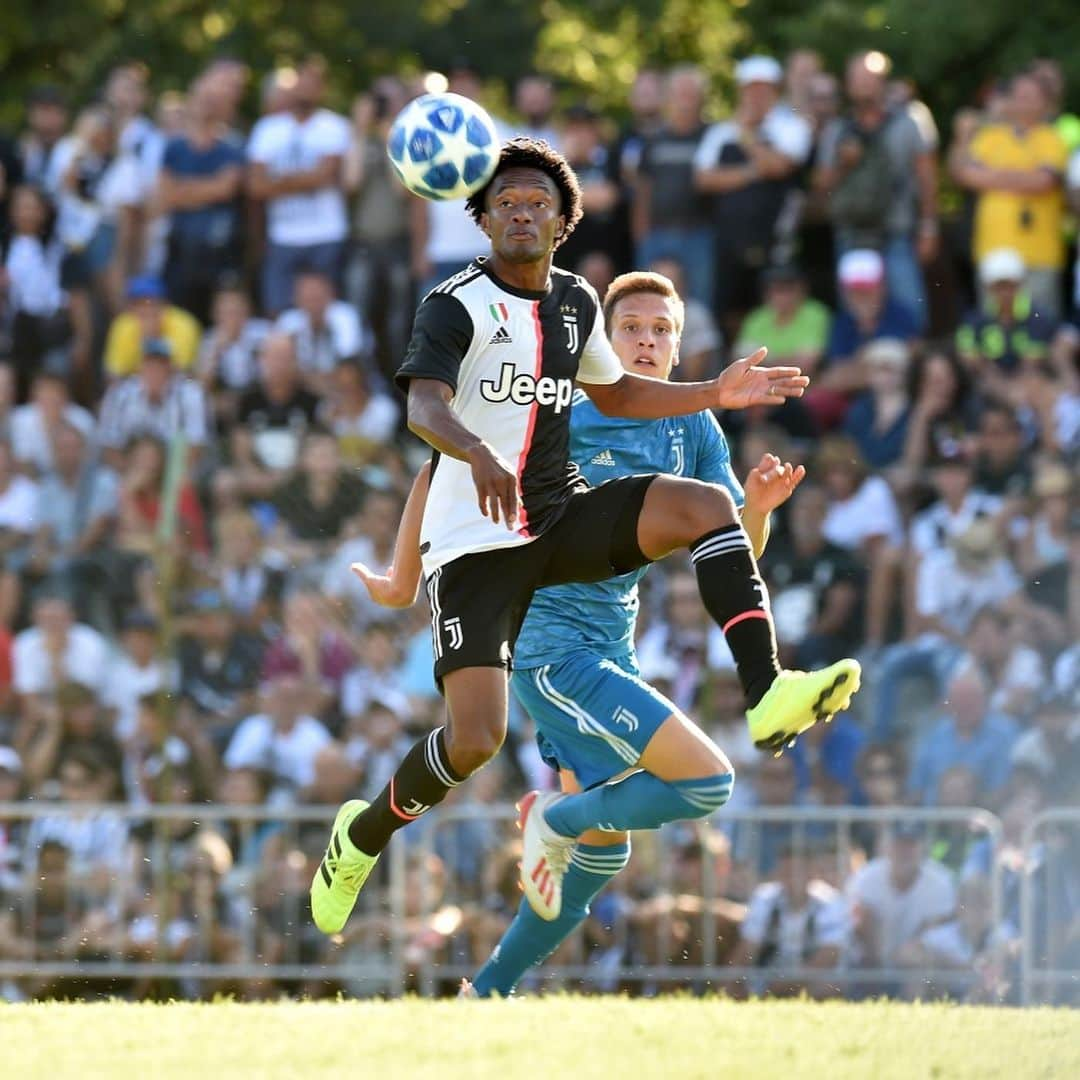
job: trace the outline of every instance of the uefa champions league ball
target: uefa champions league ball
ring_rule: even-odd
[[[465,198],[486,184],[494,173],[500,154],[499,140],[493,121],[482,107],[465,97],[451,93],[423,95],[405,107],[394,122],[387,139],[387,152],[394,169],[405,187],[418,196],[433,200],[448,200]]]

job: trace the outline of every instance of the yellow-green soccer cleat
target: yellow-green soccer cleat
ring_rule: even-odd
[[[369,855],[358,850],[348,837],[348,827],[357,815],[369,806],[364,800],[350,800],[342,805],[335,818],[328,847],[311,884],[310,897],[313,919],[318,929],[325,934],[336,934],[343,929],[353,909],[357,896],[378,859],[378,855]]]
[[[861,683],[861,666],[855,659],[844,659],[820,671],[781,671],[759,703],[746,713],[752,741],[757,748],[775,750],[777,757],[787,747],[793,744],[796,737],[820,721],[829,722],[835,713],[848,708]]]

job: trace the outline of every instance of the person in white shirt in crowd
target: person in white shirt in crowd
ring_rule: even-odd
[[[399,675],[400,656],[395,626],[384,620],[371,622],[363,632],[359,640],[357,665],[348,672],[342,682],[340,696],[341,712],[348,719],[364,713],[374,698],[398,703],[402,698]]]
[[[360,464],[375,456],[393,439],[401,419],[401,410],[395,398],[377,386],[365,365],[357,358],[348,357],[339,361],[332,373],[329,392],[320,405],[320,422],[337,437],[343,459],[352,464]]]
[[[1006,943],[1005,927],[994,925],[992,893],[990,883],[980,877],[961,881],[957,891],[957,909],[954,919],[928,927],[916,940],[901,947],[897,954],[897,963],[906,967],[936,971],[929,986],[921,977],[902,994],[906,999],[934,998],[943,993],[967,1002],[1000,1003],[1002,988],[996,984],[995,969],[1000,967],[999,949]],[[973,970],[979,977],[973,985],[967,977]],[[960,978],[950,978],[948,971],[959,972]]]
[[[219,282],[212,301],[210,326],[203,336],[196,365],[196,374],[211,402],[215,418],[221,428],[232,423],[240,396],[254,385],[258,376],[258,354],[264,340],[271,329],[269,321],[253,316],[251,299],[241,280],[236,277],[229,277]]]
[[[1000,497],[987,494],[974,486],[975,473],[974,464],[968,446],[959,439],[945,441],[935,449],[928,465],[929,476],[937,499],[913,518],[909,532],[909,544],[917,557],[916,563],[930,553],[943,548],[950,540],[966,531],[974,522],[984,519],[994,520],[1001,512],[1003,503]]]
[[[1017,721],[1023,721],[1030,716],[1047,684],[1048,674],[1042,655],[1027,640],[1025,620],[997,607],[988,606],[979,610],[973,617],[965,638],[967,653],[992,686],[990,708]]]
[[[24,718],[35,716],[38,708],[66,682],[78,682],[98,693],[103,690],[108,667],[109,646],[105,638],[96,630],[75,621],[73,605],[59,590],[44,588],[33,598],[30,627],[15,636],[12,655],[14,689],[19,696],[20,712]]]
[[[44,475],[55,465],[54,440],[62,424],[71,425],[88,440],[94,436],[96,421],[90,412],[71,401],[67,378],[59,372],[44,370],[36,375],[31,386],[30,399],[26,404],[16,407],[11,414],[10,438],[13,452],[20,468],[32,474]]]
[[[351,129],[347,119],[321,106],[325,91],[326,63],[321,57],[311,56],[297,68],[295,85],[289,91],[289,111],[274,112],[261,118],[253,128],[247,149],[251,168],[248,188],[251,196],[267,203],[267,245],[262,271],[262,307],[271,318],[286,309],[292,299],[295,275],[302,266],[319,269],[339,286],[349,225],[342,179],[342,164],[351,142]]]
[[[123,462],[125,449],[136,436],[151,435],[167,443],[182,434],[186,442],[189,463],[196,461],[210,440],[208,405],[202,386],[195,380],[177,371],[172,363],[172,345],[165,339],[151,339],[143,343],[142,358],[138,374],[127,377],[111,385],[102,402],[98,437],[105,461],[117,469]]]
[[[987,606],[1012,607],[1019,605],[1022,582],[1005,553],[998,527],[991,518],[976,519],[965,531],[949,538],[945,544],[930,551],[919,564],[915,584],[915,637],[888,647],[880,656],[874,698],[874,730],[877,741],[887,741],[904,723],[899,711],[902,683],[915,676],[934,678],[941,687],[963,654],[975,614]]]
[[[114,733],[121,743],[127,744],[136,736],[141,702],[145,697],[172,686],[175,680],[171,662],[160,660],[157,654],[159,627],[157,619],[149,612],[133,609],[126,614],[123,621],[119,646],[111,658],[101,702],[112,711],[114,718]]]
[[[109,579],[109,556],[106,549],[119,513],[119,482],[112,470],[100,464],[89,450],[88,440],[81,430],[61,418],[53,431],[54,466],[42,476],[38,489],[37,527],[24,577],[31,581],[50,578],[64,580],[75,598],[80,610],[100,626],[108,626],[112,620],[105,613]]]
[[[296,675],[286,674],[278,676],[262,688],[261,705],[263,711],[242,721],[235,731],[224,754],[223,763],[227,769],[253,768],[268,772],[274,779],[274,789],[270,797],[273,802],[291,802],[299,790],[309,786],[313,782],[315,756],[333,739],[320,721],[302,712],[306,691],[303,680]]]
[[[825,979],[803,976],[771,978],[768,969],[801,969],[815,973],[838,969],[847,952],[851,930],[851,914],[847,899],[826,881],[811,877],[811,853],[802,845],[791,844],[780,851],[772,880],[759,884],[751,894],[740,930],[740,938],[730,961],[736,967],[756,966],[762,969],[761,976],[750,981],[750,991],[777,996],[796,996],[805,993],[816,999],[836,996],[839,988]]]
[[[16,472],[16,464],[10,444],[0,440],[0,617],[6,625],[11,625],[17,613],[20,574],[25,570],[31,554],[31,542],[38,525],[38,486],[34,481]]]
[[[723,325],[737,326],[740,317],[758,304],[758,276],[772,263],[786,261],[797,222],[796,174],[811,152],[812,133],[809,123],[780,102],[784,70],[774,58],[758,55],[739,61],[734,71],[739,95],[733,118],[707,128],[694,155],[694,183],[697,190],[712,197],[715,238],[715,312]]]
[[[118,146],[116,122],[109,110],[101,106],[90,106],[81,111],[72,134],[63,139],[54,152],[46,185],[58,202],[57,233],[66,250],[64,277],[72,293],[73,317],[77,306],[85,309],[91,289],[113,312],[121,307],[124,283],[137,266],[135,254],[139,246],[139,208],[144,196],[138,161]]]
[[[884,643],[892,602],[893,585],[897,577],[904,537],[903,526],[897,502],[886,480],[879,475],[871,473],[854,440],[844,436],[829,436],[821,441],[815,461],[815,471],[829,495],[829,507],[821,529],[826,540],[860,557],[869,572],[866,612],[865,641],[872,650]]]
[[[333,371],[340,361],[367,354],[371,346],[370,336],[354,305],[337,298],[332,277],[318,269],[300,268],[294,279],[294,306],[280,315],[275,324],[275,331],[291,336],[295,343],[297,359],[306,384],[313,392],[323,395],[330,391]]]
[[[17,375],[19,397],[24,399],[33,375],[55,354],[70,342],[72,334],[68,295],[61,283],[63,248],[55,233],[56,208],[42,188],[24,184],[16,188],[11,197],[11,236],[3,266],[0,270],[0,314],[9,325],[11,337],[10,354]]]
[[[119,152],[132,156],[137,165],[140,179],[140,204],[150,198],[155,186],[165,139],[162,133],[146,113],[149,97],[149,68],[140,61],[127,61],[112,69],[106,81],[103,97],[116,122]]]
[[[887,836],[884,854],[873,859],[856,872],[846,885],[845,891],[852,905],[854,961],[863,968],[887,968],[901,962],[904,947],[918,940],[925,931],[952,918],[956,910],[956,890],[951,876],[946,869],[926,856],[923,827],[916,823],[899,821]]]

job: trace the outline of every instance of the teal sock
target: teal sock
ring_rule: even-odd
[[[704,778],[667,782],[641,770],[621,780],[606,783],[583,792],[564,796],[547,809],[544,820],[562,836],[573,837],[595,828],[611,831],[655,830],[668,822],[706,817],[730,799],[734,776],[731,772]]]
[[[523,898],[519,910],[490,957],[472,981],[479,997],[509,996],[527,970],[547,958],[588,916],[592,900],[627,863],[630,853],[630,843],[606,846],[577,844],[563,880],[561,915],[551,922],[541,919]]]

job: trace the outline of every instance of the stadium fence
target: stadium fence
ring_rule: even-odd
[[[464,804],[445,806],[398,838],[381,860],[343,936],[327,940],[310,924],[307,887],[322,855],[332,807],[66,805],[26,802],[0,805],[0,856],[4,833],[9,839],[3,917],[13,930],[0,940],[0,983],[28,997],[51,985],[66,993],[201,996],[222,992],[245,993],[254,985],[302,994],[340,991],[359,996],[446,993],[486,955],[517,905],[515,811],[510,805]],[[543,982],[595,991],[757,990],[785,980],[845,997],[930,991],[963,996],[983,977],[977,969],[873,968],[842,962],[834,968],[730,966],[732,930],[745,907],[727,896],[747,896],[756,884],[769,879],[780,851],[804,855],[815,877],[842,891],[867,850],[881,852],[891,831],[918,825],[929,845],[979,851],[989,889],[992,927],[1002,926],[1012,875],[1002,867],[1002,823],[981,809],[775,808],[720,813],[714,820],[635,836],[632,864],[611,889],[606,927],[595,928],[590,952],[580,933],[543,968]],[[1020,879],[1024,1001],[1077,979],[1077,973],[1048,965],[1059,953],[1053,937],[1061,914],[1030,873]],[[1025,851],[1052,875],[1069,871],[1065,829],[1075,852],[1080,814],[1054,811],[1032,822]],[[104,822],[127,839],[123,859],[114,851],[85,852],[85,839]],[[60,866],[41,858],[47,840],[56,840]],[[23,864],[12,869],[10,853],[21,832]]]

